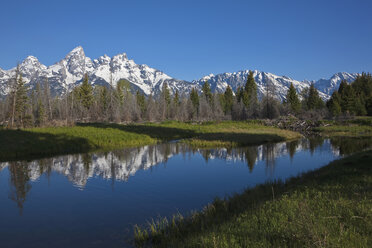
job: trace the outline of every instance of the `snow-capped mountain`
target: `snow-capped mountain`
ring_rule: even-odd
[[[291,83],[293,84],[299,94],[304,88],[311,86],[310,85],[312,82],[318,90],[320,95],[324,100],[329,98],[333,91],[338,89],[341,80],[347,80],[349,83],[355,80],[358,75],[357,73],[349,74],[351,73],[338,73],[334,75],[329,79],[321,79],[317,81],[298,81],[285,76],[278,76],[271,73],[254,70],[253,73],[254,78],[257,85],[259,98],[260,98],[266,93],[267,84],[275,89],[276,95],[278,99],[283,100],[285,99],[288,89]],[[238,87],[244,87],[248,77],[249,70],[245,70],[232,73],[224,73],[216,75],[211,74],[198,80],[194,80],[192,84],[203,85],[205,81],[208,81],[211,86],[212,90],[219,92],[224,92],[228,85],[235,91],[236,91]]]
[[[28,56],[20,65],[20,70],[27,86],[31,89],[35,87],[38,82],[42,83],[48,80],[53,95],[61,95],[71,90],[82,82],[84,74],[87,72],[91,85],[108,85],[112,82],[113,88],[120,79],[127,79],[131,84],[132,90],[139,90],[147,95],[151,94],[156,95],[160,92],[164,83],[167,83],[172,92],[178,91],[187,94],[193,87],[200,91],[202,86],[207,79],[210,84],[213,91],[223,92],[229,84],[234,91],[240,86],[244,86],[248,75],[248,70],[231,73],[224,73],[216,75],[211,74],[200,79],[189,82],[173,78],[163,72],[145,65],[138,65],[134,61],[129,59],[125,53],[110,57],[105,55],[93,60],[86,56],[82,47],[78,46],[65,56],[65,58],[50,66],[46,66],[40,63],[36,57],[32,56]],[[267,84],[272,85],[275,89],[277,98],[283,100],[290,84],[293,83],[298,92],[313,83],[320,92],[322,98],[327,99],[338,87],[342,79],[352,82],[358,74],[342,73],[338,73],[334,75],[329,79],[321,79],[317,81],[298,81],[285,76],[279,76],[266,72],[262,72],[255,70],[254,75],[258,88],[259,97],[263,96]],[[0,67],[0,97],[7,95],[10,90],[10,85],[15,74],[16,68],[8,70],[2,70]]]
[[[129,60],[125,53],[110,57],[105,55],[93,60],[86,56],[82,47],[79,46],[74,49],[62,60],[48,67],[40,63],[35,57],[31,56],[27,57],[20,65],[20,70],[27,86],[31,89],[35,87],[38,82],[43,83],[47,78],[50,85],[53,96],[63,94],[82,82],[84,74],[87,72],[91,85],[108,85],[112,82],[114,88],[120,79],[126,79],[131,83],[131,87],[136,90],[139,89],[147,95],[152,94],[157,94],[161,89],[165,82],[169,85],[172,90],[186,91],[187,93],[191,88],[190,83],[182,80],[177,80],[158,70],[145,65],[138,65],[133,60]],[[9,93],[9,85],[12,78],[15,74],[16,68],[13,68],[7,71],[0,69],[0,95],[5,95]]]
[[[358,73],[351,73],[341,72],[335,74],[329,79],[321,79],[315,82],[313,80],[313,82],[315,86],[318,90],[319,91],[326,94],[330,96],[334,91],[338,89],[340,84],[342,80],[345,80],[350,83],[354,81],[358,75]]]

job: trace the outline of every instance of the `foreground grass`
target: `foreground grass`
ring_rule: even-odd
[[[86,152],[101,150],[109,150],[152,144],[158,142],[179,139],[191,139],[189,144],[194,144],[199,141],[198,145],[203,147],[207,144],[217,143],[224,146],[255,144],[280,141],[299,138],[300,134],[293,132],[265,126],[256,123],[240,122],[227,122],[198,124],[174,122],[166,122],[158,124],[147,124],[127,125],[98,123],[88,124],[81,124],[71,127],[36,128],[16,130],[0,129],[0,161],[19,159],[26,159],[63,154]]]
[[[261,185],[225,200],[218,199],[208,206],[201,212],[195,213],[185,219],[179,215],[170,220],[165,219],[150,223],[148,228],[135,227],[135,242],[138,247],[152,246],[157,247],[372,247],[372,151],[366,151],[331,163],[320,169],[289,180],[285,183],[269,183]]]

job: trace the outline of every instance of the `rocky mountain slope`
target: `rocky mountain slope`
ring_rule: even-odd
[[[131,84],[132,91],[139,90],[147,95],[151,94],[155,95],[159,94],[164,83],[167,83],[173,93],[177,90],[181,93],[188,94],[193,87],[201,91],[202,86],[207,79],[210,84],[213,91],[222,92],[226,89],[227,85],[230,85],[234,91],[240,86],[244,86],[248,75],[248,70],[231,73],[224,73],[216,75],[211,74],[200,79],[189,82],[173,78],[163,72],[145,65],[138,65],[134,61],[129,59],[125,53],[110,57],[105,55],[93,60],[86,56],[82,47],[78,46],[65,56],[65,58],[50,66],[46,66],[40,63],[36,57],[32,56],[28,56],[19,66],[24,79],[29,89],[34,88],[38,82],[42,83],[48,80],[53,95],[62,95],[71,90],[76,86],[80,84],[85,73],[88,73],[91,85],[109,85],[116,86],[116,82],[122,79],[127,79]],[[317,81],[298,81],[285,76],[278,76],[271,73],[258,71],[253,72],[258,88],[258,93],[260,98],[265,92],[267,84],[274,86],[278,99],[284,100],[289,85],[292,83],[299,92],[313,83],[320,92],[322,98],[327,99],[338,87],[342,79],[352,82],[358,74],[356,73],[339,73],[335,74],[329,79],[321,79]],[[0,67],[0,97],[3,97],[9,93],[9,87],[15,74],[16,68],[8,70],[2,70]]]

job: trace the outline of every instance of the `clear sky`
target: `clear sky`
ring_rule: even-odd
[[[35,55],[44,65],[50,65],[62,59],[70,50],[79,45],[83,47],[86,55],[93,59],[104,54],[111,56],[124,52],[137,63],[145,64],[163,71],[172,77],[188,80],[196,79],[211,73],[232,72],[245,69],[256,69],[280,75],[286,75],[298,80],[328,78],[334,73],[342,71],[353,72],[372,71],[372,0],[334,1],[329,0],[295,1],[278,0],[268,1],[218,1],[190,0],[118,1],[106,0],[96,1],[62,0],[58,1],[22,0],[1,0],[0,11],[0,69],[10,69],[29,55]]]

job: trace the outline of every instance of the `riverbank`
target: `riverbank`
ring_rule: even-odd
[[[70,127],[54,127],[22,129],[18,130],[0,129],[0,161],[26,159],[74,153],[81,153],[95,151],[105,151],[123,148],[124,147],[132,147],[145,145],[172,140],[191,139],[189,142],[193,145],[206,146],[217,143],[224,146],[230,146],[260,144],[270,142],[276,142],[295,139],[302,137],[299,133],[266,126],[260,124],[255,122],[230,122],[190,123],[172,122],[126,125],[103,123],[85,123]]]
[[[149,245],[156,247],[311,247],[315,246],[350,247],[369,247],[372,241],[372,190],[372,151],[369,150],[335,161],[320,169],[289,180],[285,183],[269,183],[247,190],[243,193],[224,200],[217,199],[211,204],[205,207],[203,211],[195,213],[185,219],[179,215],[170,220],[165,219],[155,222],[144,228],[135,227],[135,242],[138,247],[145,247]]]
[[[328,137],[372,137],[372,117],[360,117],[351,120],[341,121],[330,121],[324,122],[325,125],[315,128],[314,129],[315,132],[319,132],[322,135]]]

